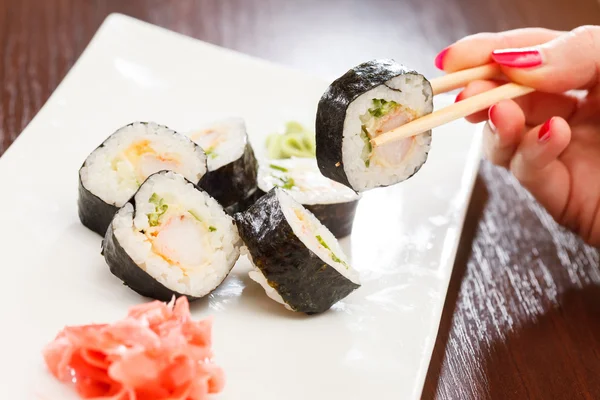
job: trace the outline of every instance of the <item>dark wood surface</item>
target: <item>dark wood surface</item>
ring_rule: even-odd
[[[221,0],[192,1],[110,0],[0,0],[0,155],[38,111],[84,49],[103,19],[111,12],[121,12],[200,39],[331,78],[359,62],[374,57],[394,57],[432,77],[438,74],[432,60],[438,50],[465,35],[481,31],[496,31],[527,26],[540,26],[567,30],[583,24],[600,24],[600,4],[595,0]],[[559,228],[511,176],[483,161],[449,290],[438,337],[423,394],[424,399],[600,399],[600,275],[598,250],[585,246],[577,237]]]

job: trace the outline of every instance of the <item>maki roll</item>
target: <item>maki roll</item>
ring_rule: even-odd
[[[431,141],[431,131],[375,148],[371,144],[371,140],[379,135],[432,112],[433,108],[433,95],[431,85],[424,76],[392,60],[374,60],[358,65],[332,83],[323,95],[318,105],[316,120],[316,151],[319,168],[324,175],[357,191],[361,191],[394,184],[406,180],[416,173],[426,161]]]
[[[284,188],[292,197],[315,215],[323,225],[327,227],[335,237],[341,238],[351,234],[356,208],[361,195],[339,183],[324,177],[320,172],[315,159],[303,158],[293,158],[282,160],[272,160],[260,166],[258,176],[258,190],[263,194],[275,187]]]
[[[79,171],[79,186],[78,209],[79,217],[83,225],[103,236],[114,215],[134,194],[147,177],[156,172],[163,170],[171,170],[177,172],[196,184],[206,172],[206,156],[201,148],[186,137],[164,126],[153,123],[135,122],[119,129],[90,154]]]
[[[119,210],[110,224],[103,242],[102,251],[111,272],[136,292],[144,296],[164,301],[170,300],[174,296],[184,295],[192,300],[205,296],[217,287],[229,274],[240,254],[240,238],[233,220],[214,199],[180,175],[169,171],[163,171],[150,176],[141,186],[133,198]]]
[[[360,286],[358,273],[352,268],[333,234],[313,215],[281,188],[275,188],[261,198],[246,211],[235,215],[240,235],[248,250],[250,258],[255,268],[249,273],[249,277],[261,285],[269,297],[285,306],[289,310],[311,314],[324,312]]]
[[[248,140],[245,123],[241,118],[229,118],[211,124],[188,135],[191,139],[203,148],[207,155],[208,172],[200,180],[199,185],[218,201],[231,214],[243,210],[252,202],[254,194],[257,188],[257,173],[258,165],[252,148]]]

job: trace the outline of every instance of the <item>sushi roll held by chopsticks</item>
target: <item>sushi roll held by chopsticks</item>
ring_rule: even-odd
[[[371,144],[371,139],[386,131],[390,130],[433,111],[433,94],[431,86],[424,76],[391,60],[373,60],[357,66],[332,83],[319,102],[316,120],[316,148],[318,164],[323,175],[348,186],[358,192],[382,186],[387,186],[408,179],[425,163],[431,142],[431,132],[427,131],[417,136],[374,149]]]
[[[415,174],[426,161],[431,142],[431,130],[436,127],[485,109],[502,100],[518,97],[530,93],[534,90],[511,82],[433,113],[433,96],[459,88],[474,80],[497,78],[500,74],[499,66],[492,64],[461,71],[428,81],[424,76],[392,60],[383,59],[371,61],[358,65],[333,82],[322,96],[318,106],[316,124],[316,151],[319,168],[324,175],[359,192],[379,187],[387,186],[406,180]]]

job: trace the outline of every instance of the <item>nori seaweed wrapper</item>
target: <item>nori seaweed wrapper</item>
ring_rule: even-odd
[[[336,238],[342,238],[351,234],[354,219],[359,200],[356,200],[347,202],[327,204],[304,205],[304,207],[314,214],[322,224],[326,226]]]
[[[254,264],[263,274],[271,287],[275,288],[282,298],[294,311],[312,314],[325,312],[334,304],[348,295],[360,286],[342,275],[333,267],[327,263],[305,246],[301,239],[295,235],[292,228],[288,223],[282,210],[276,193],[277,189],[273,189],[244,212],[235,215],[239,233],[248,249]]]
[[[174,294],[176,297],[185,296],[191,301],[197,300],[197,297],[182,294],[168,288],[156,280],[150,275],[136,264],[122,247],[113,232],[112,223],[109,226],[102,244],[102,253],[110,269],[111,273],[123,281],[124,284],[139,294],[146,297],[167,302],[171,300]]]
[[[244,211],[248,206],[252,204],[253,196],[257,189],[257,178],[258,164],[250,143],[247,143],[241,157],[236,160],[221,167],[213,171],[209,171],[203,176],[198,185],[218,201],[225,209],[228,214],[232,215],[237,212]]]
[[[327,227],[336,238],[341,239],[351,234],[357,206],[358,206],[359,199],[351,201],[335,203],[321,204],[301,204],[307,209],[314,214],[321,223]],[[266,193],[259,188],[254,202],[256,201]]]
[[[78,215],[83,225],[102,236],[104,236],[114,216],[118,210],[118,208],[112,204],[108,204],[85,188],[81,180],[81,176],[79,176],[78,201]]]
[[[390,59],[379,59],[366,62],[353,68],[332,83],[321,97],[318,105],[315,128],[316,136],[316,155],[319,168],[322,174],[329,178],[352,188],[344,169],[342,150],[343,132],[347,109],[356,98],[398,76],[406,74],[421,75],[416,71],[408,68]]]

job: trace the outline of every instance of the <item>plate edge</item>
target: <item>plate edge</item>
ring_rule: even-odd
[[[464,232],[464,227],[469,207],[470,207],[483,153],[483,138],[482,134],[483,124],[479,124],[473,128],[474,137],[470,144],[471,147],[468,153],[468,160],[465,169],[470,168],[468,179],[470,184],[463,194],[465,203],[465,207],[461,208],[459,222],[460,229],[457,233],[457,240],[452,250],[450,260],[452,260],[452,268],[449,269],[448,274],[444,277],[443,296],[443,301],[435,312],[435,334],[434,339],[424,353],[427,355],[427,367],[423,376],[419,377],[418,385],[419,391],[414,393],[415,395],[414,399],[421,399],[425,383],[429,370],[433,353],[437,340],[441,323],[441,320],[447,299],[449,285],[454,269],[454,265],[460,241]],[[466,179],[464,172],[462,178]]]

